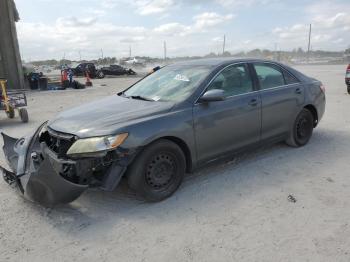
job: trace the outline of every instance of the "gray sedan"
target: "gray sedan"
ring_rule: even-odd
[[[136,83],[126,90],[116,95],[63,112],[53,119],[43,124],[31,135],[18,139],[3,134],[5,154],[12,170],[1,168],[6,182],[16,185],[26,197],[47,206],[70,202],[76,199],[89,187],[96,187],[111,192],[119,183],[122,177],[126,177],[129,186],[147,201],[160,201],[172,195],[179,187],[186,172],[190,172],[207,163],[245,149],[254,147],[264,144],[285,141],[289,146],[298,147],[306,145],[325,111],[325,90],[320,82],[280,63],[262,60],[207,59],[174,64],[164,67]]]

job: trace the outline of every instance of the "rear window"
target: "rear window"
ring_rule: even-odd
[[[254,64],[255,69],[259,80],[260,87],[262,90],[281,86],[285,85],[284,77],[281,71],[275,67],[267,64]]]

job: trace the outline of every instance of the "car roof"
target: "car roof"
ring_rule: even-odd
[[[310,80],[311,79],[307,76],[287,65],[271,60],[266,59],[250,58],[238,58],[226,57],[223,57],[219,58],[208,58],[192,60],[183,61],[179,62],[169,65],[170,66],[208,66],[214,68],[220,67],[221,66],[225,66],[234,63],[255,62],[270,63],[275,64],[280,66],[291,73],[299,79],[299,80],[306,81]]]
[[[183,61],[175,63],[171,65],[178,65],[207,66],[211,66],[216,67],[222,65],[233,63],[242,62],[270,62],[279,64],[280,63],[274,61],[261,59],[251,58],[235,58],[230,57],[226,58],[208,58],[192,60]]]

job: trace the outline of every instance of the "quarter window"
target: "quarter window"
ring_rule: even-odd
[[[213,81],[208,88],[208,90],[217,89],[225,90],[224,91],[225,98],[226,97],[243,94],[248,93],[253,91],[253,87],[252,80],[250,76],[248,68],[246,64],[239,65],[233,65],[228,67],[221,72]]]
[[[285,85],[284,78],[284,77],[281,71],[276,68],[273,67],[268,65],[258,65],[260,64],[254,65],[259,81],[261,90],[280,86],[281,86]]]
[[[299,80],[297,79],[292,75],[288,72],[284,70],[283,74],[284,72],[284,75],[285,81],[287,85],[290,84],[300,83],[299,82]]]

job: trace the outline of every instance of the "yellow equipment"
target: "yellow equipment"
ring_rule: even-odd
[[[17,109],[22,122],[27,123],[29,119],[27,110],[26,110],[27,102],[26,96],[24,92],[7,92],[6,86],[7,80],[5,79],[0,79],[1,92],[0,97],[0,110],[4,110],[9,118],[11,119],[15,117],[15,109]]]

